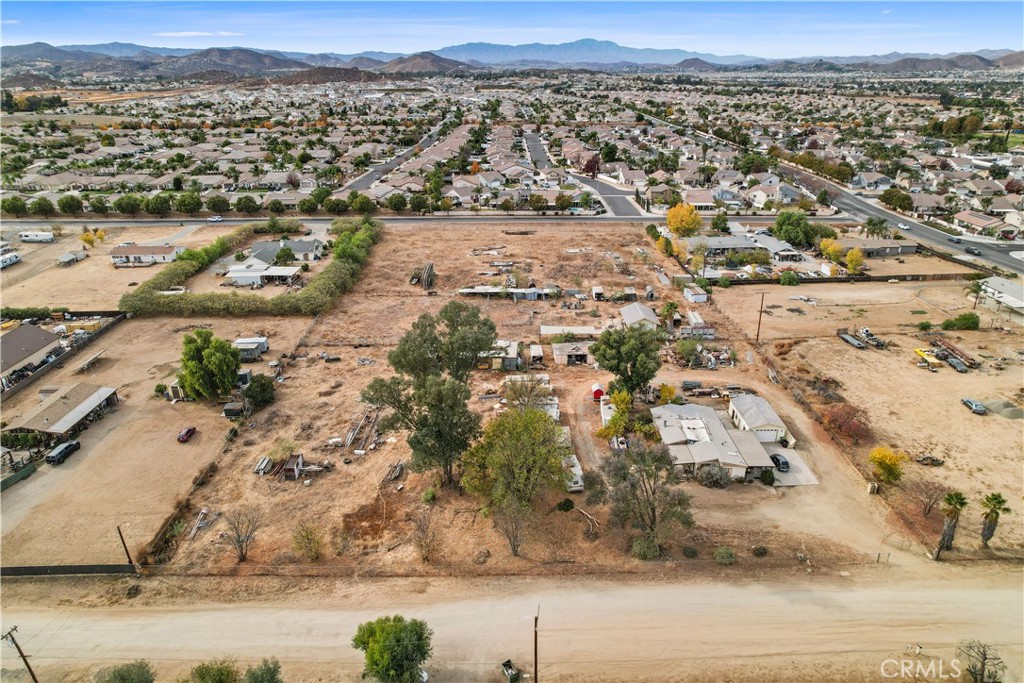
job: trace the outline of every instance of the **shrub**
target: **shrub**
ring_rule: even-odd
[[[425,504],[429,505],[433,505],[436,501],[437,497],[437,493],[436,489],[432,487],[428,487],[422,494],[422,500]]]
[[[761,473],[759,478],[761,483],[767,486],[773,486],[775,482],[775,475],[773,469],[764,469]]]
[[[242,393],[245,399],[254,411],[258,410],[272,403],[275,399],[275,382],[270,376],[259,374],[254,376],[252,380]]]
[[[934,325],[929,321],[922,321],[917,324],[917,330],[924,332],[929,331]]]
[[[168,389],[167,385],[161,383],[155,384],[154,391],[155,395],[162,398]]]
[[[292,541],[295,552],[310,562],[317,562],[322,558],[324,542],[322,529],[314,524],[308,523],[304,523],[297,527],[293,533]]]
[[[735,564],[735,555],[731,548],[724,546],[719,546],[714,553],[714,558],[717,563],[724,566]]]
[[[43,307],[3,307],[0,311],[0,317],[6,320],[18,320],[44,318],[50,317],[51,309]]]
[[[751,550],[753,555],[756,557],[765,557],[768,553],[768,549],[764,546],[754,546]]]
[[[155,676],[149,663],[143,659],[132,662],[103,669],[97,675],[96,679],[97,683],[153,683]]]
[[[884,483],[894,484],[899,482],[903,475],[903,463],[909,458],[905,453],[883,446],[879,446],[871,450],[869,454],[869,462],[872,466],[877,479]]]
[[[575,508],[575,504],[573,500],[569,498],[565,498],[556,506],[559,511],[564,512],[570,512]]]
[[[716,463],[712,463],[704,466],[698,469],[695,478],[697,482],[706,487],[711,488],[727,488],[731,482],[731,477],[727,469]]]
[[[684,557],[692,559],[698,557],[698,549],[692,546],[683,546],[682,553]]]
[[[787,271],[781,275],[779,279],[780,284],[784,286],[795,286],[799,285],[799,279],[795,272],[791,271]]]
[[[631,547],[631,555],[637,559],[647,561],[657,559],[661,556],[661,548],[654,538],[646,534],[634,540]]]
[[[980,320],[978,315],[973,312],[966,312],[954,318],[944,320],[941,325],[943,330],[976,330],[979,328]]]

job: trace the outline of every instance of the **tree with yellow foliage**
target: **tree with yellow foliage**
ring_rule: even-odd
[[[903,477],[903,464],[909,457],[902,451],[894,450],[885,446],[879,446],[872,449],[869,454],[869,463],[873,466],[875,476],[883,483],[895,484]]]
[[[78,238],[88,247],[94,246],[95,242],[95,238],[92,232],[83,232]]]
[[[700,230],[704,222],[694,206],[686,203],[679,203],[668,210],[667,215],[667,224],[669,229],[676,234],[683,237],[688,237],[696,235]]]
[[[660,237],[657,242],[657,246],[658,250],[666,256],[671,257],[674,253],[674,248],[671,240],[664,237]]]
[[[863,251],[856,247],[849,250],[846,254],[845,259],[848,270],[853,274],[859,274],[864,266],[865,257]]]
[[[837,263],[843,258],[843,248],[836,240],[829,238],[823,238],[819,243],[819,250],[823,256],[833,262]]]

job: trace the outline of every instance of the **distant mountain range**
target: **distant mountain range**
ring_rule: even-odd
[[[265,76],[277,77],[319,68],[321,72],[309,75],[306,82],[322,83],[335,76],[341,81],[376,81],[356,74],[352,70],[386,75],[470,72],[490,68],[521,69],[548,69],[565,68],[615,72],[727,71],[816,72],[870,71],[889,73],[962,70],[1024,69],[1024,53],[1001,49],[959,54],[909,54],[894,52],[885,55],[799,58],[786,60],[769,60],[742,54],[721,56],[690,51],[624,47],[610,41],[583,40],[559,44],[504,45],[487,43],[470,43],[409,55],[368,51],[356,54],[288,52],[237,47],[211,48],[200,50],[154,47],[118,42],[95,45],[66,45],[58,47],[42,42],[0,47],[0,58],[4,60],[5,81],[24,74],[52,80],[90,76],[179,78],[196,75],[220,81],[234,77]],[[12,82],[31,83],[31,79]]]

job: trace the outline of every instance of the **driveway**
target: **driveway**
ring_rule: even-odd
[[[775,470],[775,486],[796,486],[819,485],[819,480],[795,450],[780,447],[776,444],[769,452],[783,455],[788,461],[791,469],[785,473]]]
[[[538,170],[552,167],[552,163],[545,147],[536,133],[524,133],[524,141],[533,164]]]

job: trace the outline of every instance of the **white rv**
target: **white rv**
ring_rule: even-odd
[[[36,242],[45,243],[54,241],[54,234],[51,232],[26,231],[18,233],[18,239],[23,242]]]

